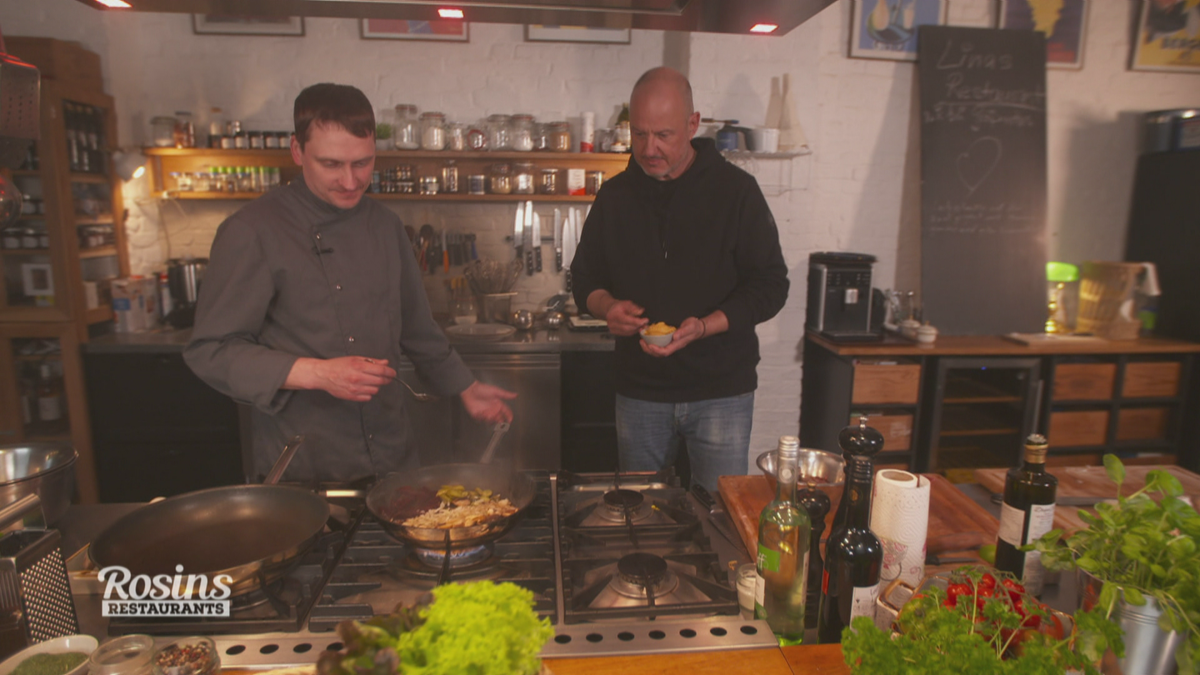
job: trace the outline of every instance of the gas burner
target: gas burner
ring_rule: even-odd
[[[602,503],[603,508],[597,510],[597,515],[602,519],[610,522],[624,524],[627,516],[630,522],[636,523],[649,517],[651,513],[645,506],[645,497],[641,492],[634,490],[620,488],[607,491],[603,496]]]
[[[667,562],[661,557],[653,554],[638,552],[623,556],[617,563],[617,574],[610,583],[610,587],[620,595],[653,604],[655,600],[673,592],[679,583],[678,578],[669,570]]]
[[[490,542],[473,547],[450,551],[450,569],[460,569],[477,565],[491,558],[494,550]],[[415,549],[405,561],[414,561],[419,566],[424,566],[436,571],[442,568],[446,555],[444,551],[432,549]]]

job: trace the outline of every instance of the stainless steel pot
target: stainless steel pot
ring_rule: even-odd
[[[13,503],[30,494],[37,494],[40,499],[44,516],[48,525],[53,525],[64,515],[71,502],[75,487],[75,463],[78,457],[77,453],[68,443],[33,442],[13,445],[0,445],[0,506]]]

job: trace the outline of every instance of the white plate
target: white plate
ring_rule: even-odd
[[[448,336],[465,339],[486,340],[499,340],[512,335],[516,332],[516,328],[510,325],[493,323],[478,323],[474,324],[456,325],[447,327],[445,331]]]
[[[49,640],[32,645],[8,658],[0,664],[0,675],[9,675],[14,669],[28,658],[34,655],[43,653],[54,654],[70,652],[80,652],[89,657],[98,646],[98,642],[94,637],[86,635],[72,635]],[[80,665],[70,671],[65,675],[81,675],[88,669],[88,661],[86,658]]]

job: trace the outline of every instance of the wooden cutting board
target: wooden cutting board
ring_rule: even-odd
[[[1109,478],[1103,466],[1054,466],[1048,471],[1059,479],[1057,495],[1064,497],[1092,497],[1115,498],[1116,487]],[[1200,506],[1200,476],[1179,466],[1152,466],[1126,465],[1126,480],[1121,487],[1122,494],[1128,496],[1144,486],[1147,472],[1154,469],[1164,469],[1179,479],[1186,495],[1190,496],[1194,505]],[[1055,527],[1065,530],[1068,534],[1087,525],[1077,516],[1081,508],[1058,506],[1055,513]],[[1002,493],[1007,469],[979,469],[975,471],[976,481],[984,488],[994,493]]]
[[[998,520],[982,507],[939,474],[921,474],[931,481],[930,508],[927,541],[930,552],[955,551],[982,543],[993,543],[998,530]],[[721,496],[734,523],[749,552],[757,551],[757,532],[759,513],[775,496],[764,475],[752,476],[721,476],[718,481]],[[842,489],[839,485],[830,495],[833,505],[826,519],[826,536],[829,531]],[[961,545],[948,543],[957,540]]]

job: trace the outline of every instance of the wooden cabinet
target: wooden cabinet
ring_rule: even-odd
[[[1031,347],[990,336],[941,336],[932,347],[895,339],[879,344],[834,344],[810,333],[805,340],[800,422],[801,445],[837,451],[837,431],[863,413],[886,438],[879,464],[905,463],[910,469],[951,474],[958,469],[1011,466],[1017,462],[1023,436],[1034,431],[1047,433],[1051,449],[1050,464],[1094,464],[1106,453],[1115,452],[1128,461],[1174,461],[1193,469],[1200,461],[1200,441],[1183,432],[1185,421],[1200,415],[1200,399],[1193,393],[1200,343],[1155,338],[1070,345]]]
[[[97,489],[79,345],[88,340],[90,327],[112,320],[113,312],[107,289],[110,279],[129,275],[120,181],[115,175],[111,154],[118,147],[113,99],[102,91],[98,57],[75,44],[44,38],[9,38],[8,51],[41,70],[39,138],[34,147],[36,159],[11,172],[11,180],[36,207],[17,222],[23,237],[18,247],[6,235],[0,253],[0,405],[0,442],[11,443],[45,439],[70,440],[81,457],[76,469],[78,496],[84,503],[96,501]],[[42,395],[45,391],[51,400],[58,389],[62,411]]]
[[[401,165],[411,165],[417,184],[422,176],[440,177],[443,166],[453,160],[458,171],[459,193],[419,194],[419,184],[413,193],[369,193],[369,197],[386,200],[489,202],[545,201],[560,202],[592,202],[592,195],[568,195],[566,189],[567,169],[581,169],[587,172],[602,171],[606,181],[624,170],[629,162],[629,154],[586,153],[414,151],[377,151],[375,170],[381,173]],[[157,192],[168,191],[174,198],[207,200],[252,199],[258,196],[258,192],[198,190],[178,191],[171,174],[211,172],[212,167],[271,167],[279,169],[283,184],[300,174],[288,149],[236,150],[205,149],[145,148],[144,153],[151,158],[153,189]],[[490,176],[492,165],[503,163],[511,164],[517,162],[532,163],[536,185],[542,169],[559,169],[556,194],[467,194],[468,177],[472,175]]]

